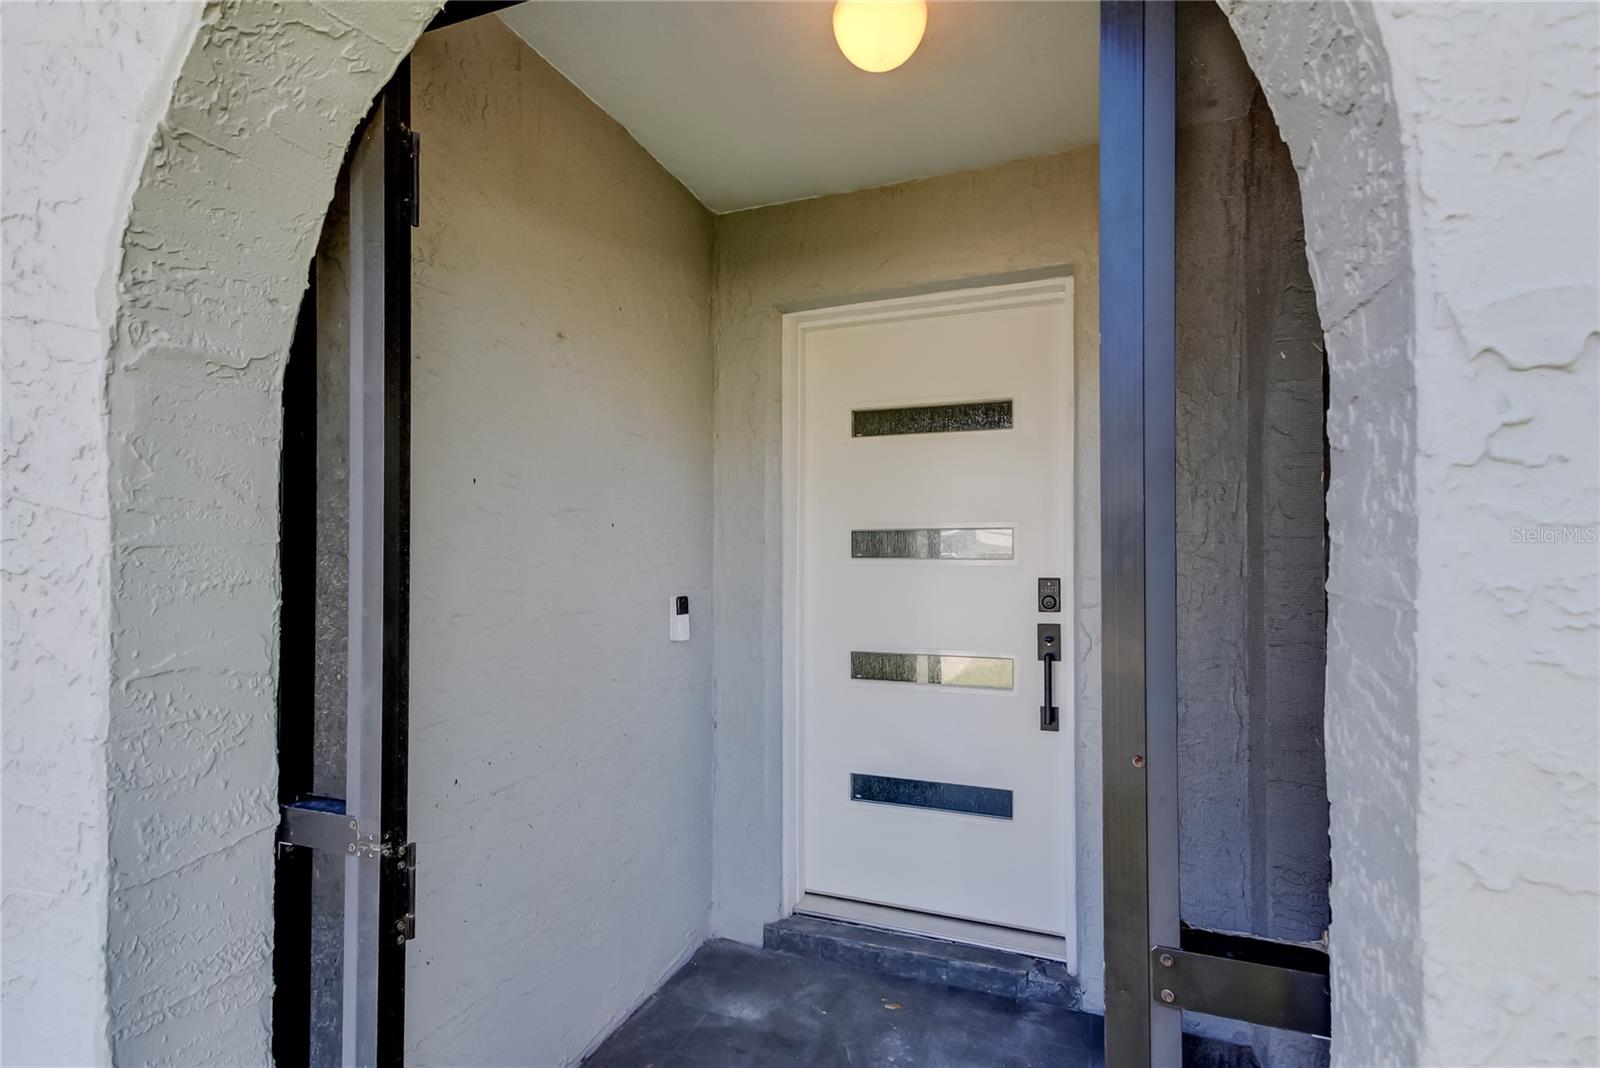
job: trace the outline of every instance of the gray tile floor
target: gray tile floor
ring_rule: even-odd
[[[1102,1068],[1102,1021],[1097,1017],[1052,1006],[926,984],[725,941],[710,941],[584,1063],[585,1068],[716,1068],[802,1066],[916,1066],[920,1068],[1029,1068]]]

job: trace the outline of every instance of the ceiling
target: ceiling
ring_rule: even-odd
[[[505,10],[498,17],[623,126],[710,210],[724,212],[957,171],[1061,150],[1098,141],[1098,3],[1065,0],[932,2],[924,43],[904,66],[886,74],[867,74],[849,65],[832,40],[831,3],[708,0],[552,2],[537,0]]]

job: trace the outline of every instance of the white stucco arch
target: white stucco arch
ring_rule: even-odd
[[[1352,3],[1224,3],[1300,171],[1308,247],[1332,370],[1328,750],[1334,857],[1335,1060],[1346,1065],[1597,1056],[1594,954],[1537,965],[1527,988],[1559,999],[1506,1019],[1499,1009],[1507,984],[1451,941],[1471,930],[1470,907],[1510,908],[1508,925],[1556,906],[1568,917],[1594,914],[1592,768],[1593,665],[1586,660],[1595,570],[1503,574],[1434,574],[1418,562],[1463,548],[1451,524],[1497,500],[1507,484],[1475,466],[1520,461],[1519,503],[1495,514],[1532,523],[1592,523],[1595,461],[1572,448],[1600,357],[1592,261],[1570,254],[1513,294],[1459,273],[1455,260],[1491,254],[1503,216],[1469,205],[1482,195],[1542,192],[1550,206],[1530,212],[1534,230],[1559,237],[1562,211],[1581,208],[1592,158],[1594,11],[1538,7],[1520,17],[1484,4],[1417,12]],[[79,225],[105,236],[101,262],[53,252],[71,228],[40,226],[38,275],[82,309],[88,345],[110,340],[103,367],[73,380],[102,401],[71,408],[72,425],[49,428],[51,399],[28,382],[26,433],[7,426],[7,464],[44,464],[63,449],[87,470],[85,504],[41,505],[7,552],[24,549],[25,608],[98,627],[100,666],[65,686],[79,730],[53,745],[90,747],[105,773],[103,809],[86,800],[80,835],[109,842],[109,875],[88,870],[94,847],[63,860],[71,893],[105,903],[104,939],[6,920],[8,955],[7,1049],[28,1052],[28,1028],[70,1030],[39,977],[58,938],[96,1001],[74,1050],[131,1063],[261,1062],[269,1059],[279,386],[304,275],[348,136],[438,3],[225,3],[86,22],[73,31],[108,58],[138,51],[145,63],[105,63],[83,132],[127,150],[132,196],[102,194]],[[1451,643],[1488,638],[1455,622],[1511,589],[1524,606],[1504,619],[1560,676],[1546,679],[1567,752],[1519,788],[1559,782],[1574,824],[1508,858],[1469,852],[1466,878],[1445,812],[1461,802],[1462,754],[1438,733],[1442,720],[1487,725],[1496,712],[1492,667],[1451,657]],[[1423,181],[1481,161],[1457,132],[1498,118],[1479,81],[1501,54],[1550,65],[1528,133],[1501,185]],[[8,687],[54,653],[7,623]],[[47,561],[61,550],[59,515],[84,515],[78,572],[60,579]],[[6,821],[23,811],[16,790],[55,758],[15,760],[8,721]],[[35,175],[92,190],[108,185],[17,149]],[[1536,335],[1519,325],[1542,297],[1561,305]],[[1564,490],[1547,483],[1526,457],[1561,458]],[[1517,811],[1487,827],[1505,845],[1517,844]],[[7,309],[8,344],[36,320]],[[1466,43],[1436,55],[1452,24]],[[1446,670],[1468,678],[1467,693],[1439,681]],[[1446,424],[1465,407],[1470,430]]]
[[[1419,1064],[1422,1015],[1416,841],[1417,734],[1415,616],[1417,537],[1415,509],[1416,387],[1413,369],[1411,241],[1399,116],[1377,13],[1370,5],[1223,3],[1300,174],[1307,252],[1326,344],[1329,379],[1327,430],[1331,451],[1326,504],[1330,539],[1325,733],[1332,861],[1330,952],[1334,981],[1334,1048],[1338,1064]]]
[[[111,878],[107,952],[110,1052],[121,1063],[269,1063],[270,1053],[273,844],[276,826],[277,492],[282,413],[280,387],[294,320],[340,163],[358,123],[440,3],[244,4],[208,6],[144,160],[122,244],[109,368],[111,687],[108,741]]]
[[[268,998],[272,829],[276,824],[273,721],[276,589],[276,492],[280,407],[277,390],[308,262],[345,144],[368,103],[425,24],[432,5],[353,5],[315,19],[249,4],[222,8],[200,29],[140,178],[124,243],[110,381],[113,654],[110,829],[113,870],[109,955],[113,1046],[120,1058],[155,1059],[163,1039],[264,1043],[266,1036],[229,1033],[230,1010]],[[1362,751],[1377,716],[1396,737],[1414,737],[1415,690],[1405,606],[1413,594],[1415,539],[1407,456],[1415,417],[1406,326],[1411,322],[1403,166],[1382,44],[1370,8],[1246,5],[1230,13],[1292,149],[1305,188],[1308,242],[1334,369],[1335,479],[1329,502],[1335,538],[1330,615],[1332,678],[1370,680],[1358,692],[1385,697],[1380,705],[1337,685],[1330,689],[1330,788],[1335,796],[1335,916],[1386,917],[1386,923],[1337,925],[1335,947],[1341,1004],[1365,1018],[1342,1047],[1400,1051],[1416,1032],[1416,957],[1409,922],[1417,903],[1406,816],[1414,803],[1415,743],[1373,759]],[[151,999],[167,995],[193,1007],[147,1030]],[[175,928],[167,945],[158,918],[180,910],[196,919],[203,941]],[[1382,562],[1383,589],[1348,582]],[[1385,989],[1382,1014],[1362,1013],[1367,990]],[[1391,522],[1376,526],[1359,518],[1381,503]]]

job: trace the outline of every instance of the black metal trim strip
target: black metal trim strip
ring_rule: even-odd
[[[1151,1000],[1149,949],[1178,941],[1176,763],[1176,568],[1174,378],[1174,9],[1171,0],[1144,3],[1108,0],[1101,7],[1101,311],[1103,674],[1103,820],[1106,987],[1106,1063],[1125,1068],[1178,1065],[1181,1058],[1181,1012]]]
[[[313,261],[293,335],[283,381],[283,438],[279,492],[280,526],[280,604],[277,709],[278,796],[280,804],[291,805],[312,794],[314,762],[315,545],[316,511],[316,279]],[[279,847],[275,854],[272,1018],[274,1063],[289,1068],[309,1064],[312,888],[312,851]]]
[[[429,32],[441,29],[466,21],[494,13],[522,2],[522,0],[449,0],[440,11],[430,22],[424,32]]]
[[[1180,947],[1157,945],[1150,953],[1151,982],[1159,1001],[1182,1010],[1201,1012],[1271,1027],[1326,1037],[1331,1036],[1331,1005],[1329,956],[1322,946],[1277,941],[1243,934],[1183,927]]]
[[[1330,960],[1327,948],[1323,944],[1277,940],[1244,933],[1195,927],[1183,923],[1181,927],[1179,947],[1185,952],[1250,962],[1326,976],[1331,973]]]
[[[411,265],[413,149],[411,130],[411,66],[407,57],[384,90],[384,383],[383,600],[381,824],[383,855],[380,860],[378,978],[377,1063],[402,1066],[404,1057],[405,951],[410,920],[409,873],[406,866],[408,825],[410,446],[411,424]]]
[[[855,801],[939,810],[1010,820],[1013,816],[1013,790],[854,773],[851,777],[851,799]]]

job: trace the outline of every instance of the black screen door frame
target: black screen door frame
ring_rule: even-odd
[[[375,914],[356,944],[346,932],[345,1059],[390,1066],[404,1061],[405,945],[414,934],[414,850],[408,839],[410,452],[411,418],[411,231],[416,219],[417,141],[411,129],[411,77],[408,57],[384,88],[351,144],[352,184],[362,185],[364,223],[351,225],[351,274],[360,278],[351,314],[364,330],[351,345],[352,391],[364,393],[365,409],[352,405],[351,488],[368,481],[366,494],[350,502],[352,518],[363,509],[366,537],[351,531],[352,553],[352,599],[365,581],[367,616],[353,602],[348,643],[372,651],[367,668],[380,690],[373,701],[351,701],[350,793],[350,798],[318,798],[313,785],[317,477],[317,336],[315,267],[302,302],[284,378],[284,446],[280,485],[281,597],[278,705],[279,798],[283,813],[276,863],[273,1028],[273,1058],[278,1065],[308,1065],[311,1053],[312,850],[348,851],[347,872],[357,871],[355,889],[346,875],[346,908]],[[369,745],[355,742],[363,718]]]
[[[317,319],[314,262],[298,318],[284,380],[284,445],[280,484],[281,597],[278,717],[279,799],[283,814],[275,867],[273,1054],[277,1065],[307,1065],[311,1057],[312,848],[348,849],[376,867],[375,902],[362,890],[361,907],[376,907],[376,934],[369,967],[359,981],[363,1003],[355,1014],[346,1008],[346,1031],[354,1019],[363,1032],[354,1052],[347,1036],[344,1059],[398,1066],[404,1063],[406,944],[415,934],[415,846],[408,841],[412,230],[420,221],[420,143],[412,127],[411,59],[403,59],[351,142],[351,157],[367,137],[382,141],[376,174],[382,218],[362,235],[352,233],[351,252],[370,271],[381,271],[381,286],[357,309],[381,334],[381,468],[380,611],[377,668],[381,689],[376,736],[378,754],[377,829],[353,819],[356,799],[317,798],[314,790],[315,740]],[[450,0],[425,28],[432,31],[503,10],[518,0]],[[347,968],[345,998],[351,997],[352,981]]]
[[[381,831],[376,1063],[397,1066],[403,1063],[405,1024],[405,948],[415,933],[414,896],[415,851],[408,839],[410,567],[411,489],[412,231],[418,220],[418,142],[411,125],[411,60],[406,57],[383,92],[384,148],[384,308],[382,632]]]

